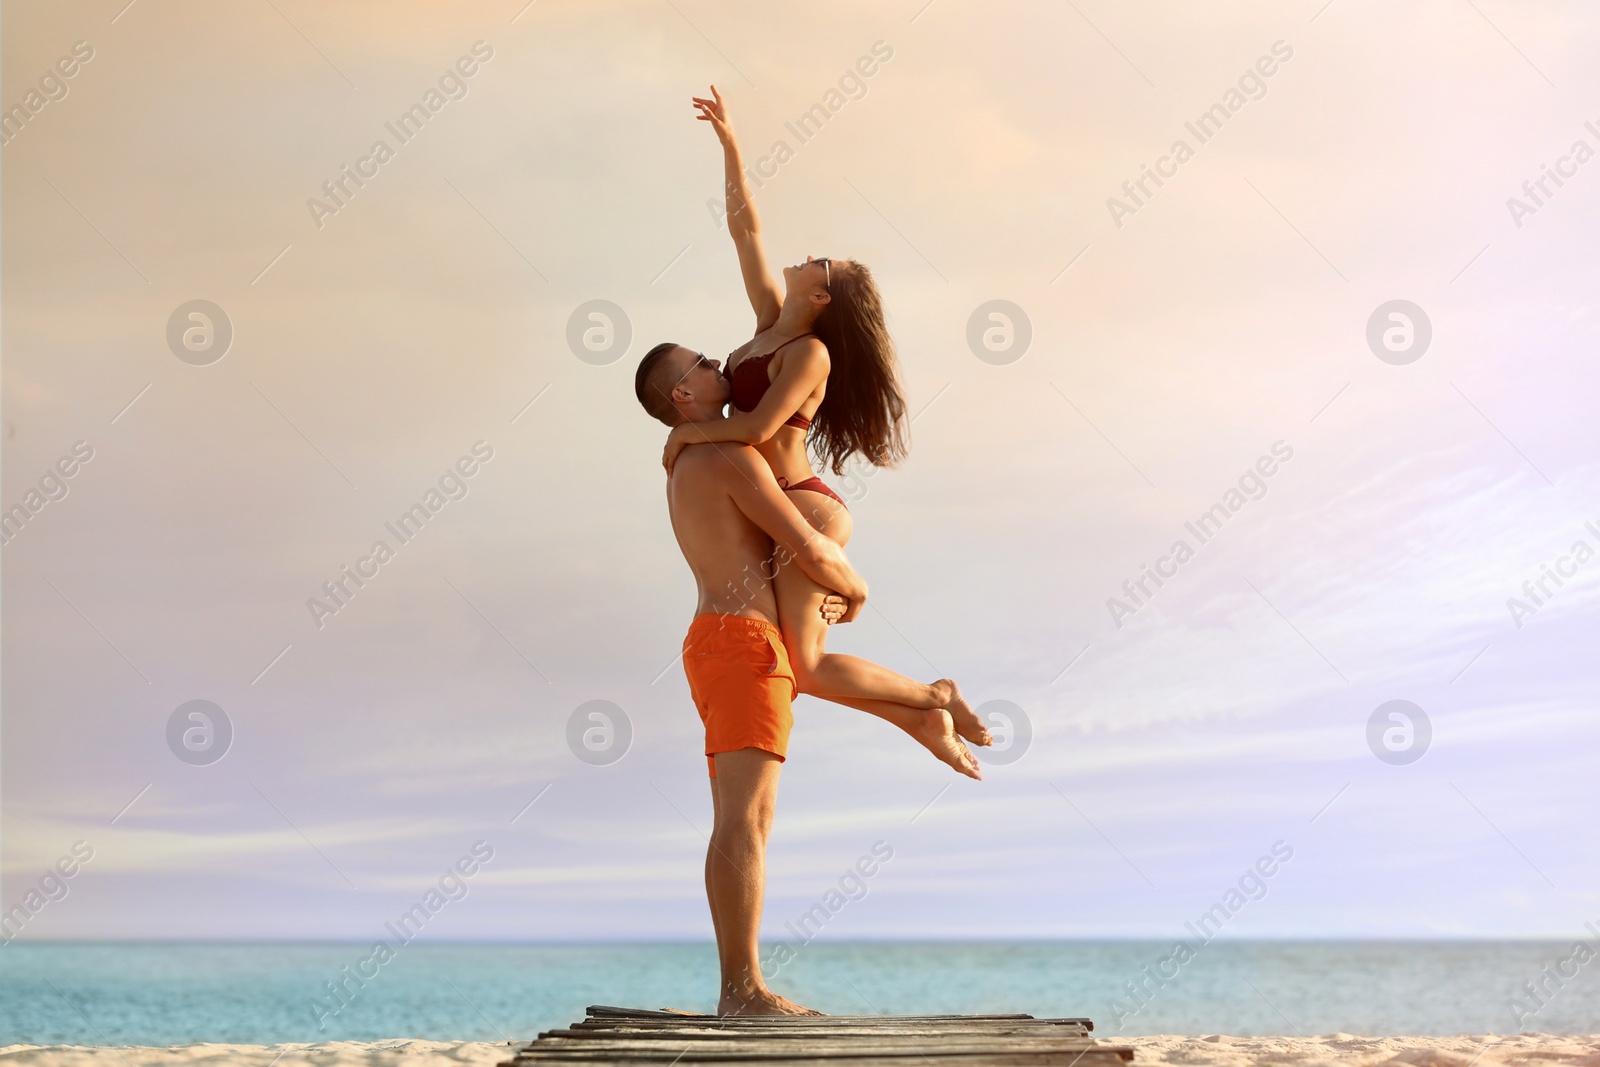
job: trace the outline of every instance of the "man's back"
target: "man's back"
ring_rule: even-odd
[[[699,593],[696,614],[734,614],[778,622],[778,613],[772,588],[774,541],[740,506],[749,507],[752,493],[760,497],[760,486],[753,485],[751,456],[756,454],[746,445],[702,444],[686,447],[675,464],[668,485],[669,512],[676,538],[697,582]]]

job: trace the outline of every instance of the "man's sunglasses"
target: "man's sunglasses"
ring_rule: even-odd
[[[674,384],[674,388],[681,384],[684,379],[691,373],[698,369],[707,368],[714,370],[718,369],[716,362],[706,357],[703,353],[697,352],[697,359],[678,381]]]

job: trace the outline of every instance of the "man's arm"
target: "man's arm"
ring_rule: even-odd
[[[751,446],[715,445],[729,464],[725,478],[731,497],[741,512],[771,537],[786,560],[794,562],[812,580],[846,598],[851,604],[840,622],[854,621],[868,596],[866,583],[850,564],[841,546],[812,527],[780,488],[766,461]]]

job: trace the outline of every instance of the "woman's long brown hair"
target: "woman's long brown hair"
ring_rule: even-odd
[[[814,322],[813,330],[827,348],[831,366],[824,398],[812,422],[808,442],[820,462],[828,465],[836,476],[842,474],[847,460],[858,453],[876,467],[892,466],[906,456],[908,446],[904,399],[898,378],[894,347],[885,324],[881,298],[868,268],[848,259],[831,261],[830,300]]]

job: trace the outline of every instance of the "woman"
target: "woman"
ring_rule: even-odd
[[[756,336],[728,356],[723,372],[730,382],[733,411],[725,421],[679,425],[670,434],[662,460],[669,473],[680,450],[691,443],[747,442],[761,453],[795,506],[819,532],[844,546],[853,527],[845,502],[812,471],[807,440],[837,476],[855,454],[876,466],[890,466],[906,455],[905,409],[879,295],[867,267],[848,260],[812,259],[782,269],[785,285],[782,295],[769,273],[738,147],[719,91],[712,85],[713,99],[692,98],[700,119],[711,123],[723,147],[726,174],[727,222],[737,250],[746,290],[756,314]],[[902,728],[955,770],[980,779],[976,762],[960,738],[982,746],[992,742],[989,732],[950,678],[924,685],[861,658],[825,652],[827,625],[819,608],[829,592],[794,567],[783,567],[775,579],[780,625],[801,692],[875,714]]]

